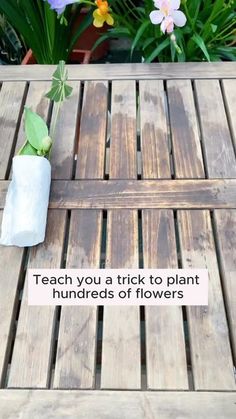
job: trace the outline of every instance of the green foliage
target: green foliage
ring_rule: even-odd
[[[153,0],[143,0],[140,7],[136,7],[132,0],[110,0],[110,2],[116,24],[108,33],[102,36],[98,43],[103,41],[108,38],[117,38],[125,36],[131,39],[132,43],[131,50],[131,56],[135,49],[140,51],[146,62],[150,62],[157,59],[164,62],[175,61],[207,61],[236,60],[236,0],[182,0],[180,9],[184,12],[187,18],[187,24],[182,28],[175,27],[174,34],[176,38],[176,43],[171,41],[169,36],[161,32],[160,25],[153,25],[149,18],[150,11],[155,10]]]
[[[73,5],[68,5],[64,13],[64,17],[68,24],[62,24],[55,11],[51,9],[48,1],[38,0],[0,0],[0,12],[2,12],[17,31],[21,34],[29,48],[31,48],[38,64],[56,64],[61,60],[67,61],[70,53],[75,43],[82,33],[92,23],[92,14],[88,13],[83,23],[78,27],[77,32],[73,34],[72,28],[75,20],[80,12],[82,5],[77,5],[75,9]]]
[[[22,60],[25,53],[25,47],[23,42],[10,24],[3,15],[0,15],[0,63],[5,64],[19,64]]]
[[[65,63],[62,61],[60,61],[55,72],[54,71],[53,76],[52,85],[50,90],[46,95],[46,97],[55,102],[60,102],[62,101],[71,95],[72,91],[72,87],[68,85],[67,84],[68,76],[68,72],[65,67]]]
[[[28,108],[25,108],[25,127],[26,141],[19,153],[21,155],[33,155],[46,156],[49,152],[52,145],[52,141],[48,134],[48,129],[46,124],[42,118],[36,113],[32,111]]]
[[[25,130],[26,140],[18,153],[20,155],[36,155],[50,158],[51,147],[52,148],[56,125],[59,113],[60,106],[65,99],[69,97],[72,92],[72,88],[67,85],[68,74],[65,66],[65,62],[60,61],[55,72],[54,71],[51,89],[46,96],[53,101],[56,102],[56,112],[54,112],[54,117],[52,123],[51,138],[49,135],[48,127],[43,119],[36,113],[30,109],[25,107],[24,115],[25,117],[25,124],[24,126]]]

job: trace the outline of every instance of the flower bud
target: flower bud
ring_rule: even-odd
[[[43,137],[42,144],[42,151],[45,153],[47,153],[50,149],[52,145],[52,139],[48,136],[44,138]]]

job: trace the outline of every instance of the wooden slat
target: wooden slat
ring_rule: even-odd
[[[150,181],[146,180],[134,181],[92,181],[52,181],[51,194],[49,208],[58,209],[77,209],[81,208],[94,209],[117,209],[128,208],[132,209],[159,208],[181,209],[184,208],[206,208],[210,209],[217,208],[236,208],[236,179],[222,179],[212,180],[166,180]],[[9,181],[0,181],[0,210],[4,206],[7,189]]]
[[[224,291],[227,312],[230,329],[232,345],[235,363],[236,363],[236,280],[235,282],[236,274],[236,210],[214,210],[214,218],[216,225],[216,235],[221,263],[222,282]]]
[[[25,387],[46,388],[49,384],[52,354],[56,315],[57,311],[55,307],[46,307],[28,306],[27,301],[27,283],[24,289],[24,293],[19,318],[8,384],[9,387]],[[67,211],[49,211],[46,238],[44,244],[31,249],[30,254],[30,261],[28,267],[35,268],[60,268],[63,258],[64,240],[67,218]],[[75,127],[69,133],[69,137],[65,139],[65,135],[63,126],[68,126],[71,120],[70,110],[73,114],[76,108],[75,103],[78,103],[79,97],[79,89],[75,88],[73,100],[65,103],[64,112],[60,115],[61,120],[58,128],[57,135],[58,141],[55,142],[53,151],[58,160],[61,164],[57,167],[57,178],[70,179],[72,172],[74,145]],[[48,111],[49,102],[45,102],[44,98],[36,93],[36,85],[32,94],[36,94],[38,101],[38,108],[43,113],[45,118]],[[41,84],[40,94],[42,95],[47,86]],[[60,144],[60,141],[66,142],[68,139],[68,144],[66,148]],[[24,365],[24,371],[21,375],[21,366]],[[70,169],[68,161],[71,165]]]
[[[93,388],[95,384],[97,320],[97,306],[74,307],[66,306],[62,307],[55,369],[54,384],[54,388]],[[82,210],[72,212],[66,268],[99,268],[100,264],[101,233],[102,229],[102,211],[93,211],[89,212]]]
[[[186,79],[186,77],[193,79],[204,79],[235,78],[236,70],[236,64],[232,62],[195,63],[168,63],[136,64],[122,64],[90,65],[67,65],[70,80],[99,80],[134,79],[138,80],[143,79],[159,79],[163,80],[172,78],[177,79]],[[56,67],[53,65],[28,65],[26,66],[1,66],[0,71],[0,80],[15,80],[51,80],[52,75]]]
[[[182,307],[155,307],[145,306],[147,373],[147,385],[149,389],[188,389],[187,364],[185,350],[182,310]],[[178,267],[176,250],[174,226],[173,212],[169,210],[144,210],[142,218],[143,242],[143,250],[144,268],[173,269]]]
[[[19,281],[21,276],[23,259],[24,253],[24,249],[0,246],[0,281],[2,289],[0,293],[0,388],[4,383],[5,373],[7,368],[7,364],[10,348],[12,333],[12,329],[14,325],[14,320],[17,303]],[[2,211],[0,211],[0,226],[2,221]]]
[[[132,389],[141,388],[140,328],[138,307],[105,307],[104,312],[101,383],[101,388]],[[137,173],[136,115],[136,86],[134,81],[121,82],[116,80],[112,85],[112,93],[111,114],[112,120],[110,154],[110,178],[115,179],[124,178],[137,179]],[[108,212],[107,229],[106,268],[138,268],[138,216],[137,211],[125,210]]]
[[[180,307],[147,307],[145,309],[145,325],[147,369],[147,388],[152,389],[188,389],[187,367],[184,340],[182,310]],[[140,81],[140,109],[142,152],[142,175],[143,179],[171,178],[170,168],[167,132],[166,108],[163,82],[153,81]],[[163,210],[142,210],[143,258],[144,268],[174,268],[178,267],[176,254],[173,211]]]
[[[28,296],[27,298],[28,289],[26,280],[22,301],[11,365],[8,384],[8,387],[27,388],[45,388],[49,386],[50,371],[52,356],[53,335],[55,327],[56,315],[56,308],[53,306],[42,307],[34,306],[28,306]],[[49,212],[46,240],[42,245],[32,248],[28,265],[28,268],[60,268],[63,256],[63,246],[66,222],[66,211],[61,211],[53,210]]]
[[[141,385],[141,365],[140,342],[140,330],[139,307],[119,306],[104,307],[103,337],[102,354],[101,388],[118,389],[139,389]],[[107,234],[106,268],[138,268],[138,217],[136,211],[124,210],[120,211],[108,211]]]
[[[15,135],[18,121],[19,121],[26,84],[25,82],[10,82],[8,83],[3,83],[0,93],[0,179],[5,179],[7,173],[12,152],[15,140]]]
[[[112,84],[112,104],[111,113],[112,117],[111,134],[110,159],[110,178],[115,179],[137,179],[137,155],[136,132],[136,86],[134,81],[114,81]]]
[[[170,167],[168,143],[165,104],[164,89],[163,82],[146,80],[147,81],[140,81],[139,85],[140,97],[140,130],[141,138],[142,160],[142,175],[144,179],[170,178]]]
[[[74,160],[74,153],[76,140],[77,130],[77,123],[78,111],[80,96],[80,82],[70,82],[70,85],[73,89],[72,95],[70,96],[69,100],[66,100],[62,105],[56,128],[55,135],[55,142],[53,146],[51,158],[52,172],[52,179],[71,179],[73,170]],[[54,115],[52,115],[52,120]],[[55,112],[55,109],[52,111]]]
[[[167,88],[169,107],[171,130],[171,134],[173,149],[173,154],[176,178],[203,178],[205,177],[199,136],[194,102],[191,83],[191,80],[169,80],[167,83]]]
[[[236,160],[235,155],[225,111],[223,100],[219,83],[218,81],[210,80],[199,80],[195,82],[197,102],[198,104],[200,124],[203,138],[203,144],[205,151],[205,155],[207,167],[207,175],[211,178],[225,178],[236,177]]]
[[[191,355],[193,370],[194,386],[196,390],[228,390],[235,389],[235,383],[232,359],[229,340],[228,328],[224,308],[221,286],[216,257],[211,225],[210,215],[208,211],[195,210],[197,211],[178,211],[178,220],[180,239],[182,264],[183,268],[207,268],[209,272],[209,301],[208,306],[201,306],[197,307],[191,306],[187,307],[190,341]]]
[[[0,246],[0,282],[3,288],[0,293],[0,387],[4,385],[5,375],[7,368],[7,364],[11,346],[11,340],[14,328],[14,323],[16,312],[16,308],[18,303],[19,283],[22,273],[24,254],[24,249]],[[15,83],[11,82],[3,84],[0,94],[0,178],[3,179],[7,177],[10,163],[11,155],[14,146],[17,124],[19,120],[23,101],[24,94],[26,87],[26,83],[22,82]],[[0,227],[2,222],[2,211],[0,211]]]
[[[121,419],[125,418],[134,419],[150,419],[154,418],[169,419],[175,418],[202,419],[234,419],[236,414],[236,396],[234,392],[223,393],[211,392],[169,392],[107,391],[94,391],[93,393],[86,391],[56,391],[38,390],[34,391],[30,390],[12,391],[1,390],[0,393],[0,403],[1,413],[4,418],[11,419],[15,419],[20,414],[26,419],[48,417],[51,419],[63,419],[67,417],[79,419],[91,418],[96,417],[97,419],[112,418]]]
[[[49,91],[50,87],[50,82],[44,81],[34,81],[30,83],[27,95],[26,100],[25,106],[30,108],[32,111],[36,112],[46,121],[47,121],[50,103],[50,101],[44,95]],[[22,118],[17,138],[15,149],[15,154],[17,154],[20,148],[23,144],[25,140],[24,123],[24,118]]]
[[[96,359],[97,319],[98,310],[96,306],[86,307],[62,307],[55,369],[54,388],[91,388],[95,387]],[[107,107],[108,84],[101,82],[89,82],[85,83],[79,140],[77,163],[76,178],[83,179],[90,178],[103,179],[104,171]],[[102,211],[72,211],[69,238],[68,243],[67,268],[100,268],[100,257],[102,226]]]
[[[108,83],[100,81],[101,82],[86,82],[84,90],[83,104],[80,127],[78,154],[77,163],[76,177],[81,179],[85,178],[89,179],[99,179],[103,178],[104,171],[105,149],[106,127],[107,123],[108,101]]]
[[[226,108],[228,117],[229,125],[230,125],[232,138],[234,142],[235,150],[236,148],[236,120],[235,116],[236,112],[236,80],[231,79],[233,80],[223,80],[222,83],[222,87],[224,95]]]

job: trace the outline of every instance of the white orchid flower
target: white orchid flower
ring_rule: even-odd
[[[160,10],[155,10],[150,13],[150,18],[152,23],[156,25],[161,23],[161,30],[164,34],[165,32],[172,33],[174,29],[174,25],[179,27],[183,27],[186,23],[186,19],[187,20],[185,15],[182,11],[178,10],[180,6],[180,0],[154,0],[155,7]]]

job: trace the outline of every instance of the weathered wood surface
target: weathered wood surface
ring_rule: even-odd
[[[8,383],[8,387],[20,387],[47,388],[50,384],[52,369],[52,362],[56,324],[57,308],[52,306],[44,307],[28,306],[27,287],[27,278],[26,278],[17,328],[12,357],[11,368]],[[64,250],[64,244],[68,215],[66,210],[61,211],[56,210],[54,211],[49,211],[46,238],[43,244],[30,249],[29,260],[27,267],[36,268],[57,268],[63,266]],[[72,132],[68,132],[68,143],[66,148],[62,146],[59,141],[56,141],[53,152],[57,155],[58,162],[56,178],[70,179],[72,174],[75,134],[75,127],[72,127]],[[75,85],[74,94],[71,102],[68,102],[68,109],[61,116],[60,122],[57,129],[57,140],[62,140],[60,128],[64,134],[64,127],[69,126],[72,117],[71,115],[75,110],[75,104],[79,99],[79,92]],[[41,112],[48,112],[48,105],[43,101]],[[41,86],[45,93],[46,86],[42,84]],[[36,93],[32,90],[33,98]],[[24,367],[21,375],[22,364]],[[69,163],[71,167],[69,170]]]
[[[85,179],[83,178],[92,179],[102,179],[104,174],[105,146],[107,119],[108,95],[108,82],[97,81],[99,82],[87,82],[86,81],[84,91],[82,112],[81,116],[78,149],[78,153],[76,169],[76,178]]]
[[[53,388],[85,388],[89,389],[95,387],[96,350],[97,328],[97,306],[87,306],[83,307],[77,306],[64,306],[61,311],[59,334]],[[67,268],[100,268],[100,257],[102,217],[102,213],[96,210],[89,212],[78,210],[72,211],[68,243],[68,249],[66,265]]]
[[[192,268],[196,267],[208,269],[209,276],[208,299],[208,306],[188,306],[187,309],[189,326],[191,357],[193,367],[194,387],[197,390],[229,390],[235,389],[235,385],[234,372],[229,337],[229,333],[226,318],[219,274],[212,231],[210,215],[208,211],[194,210],[196,211],[178,211],[178,221],[182,264],[183,268]]]
[[[102,352],[101,388],[110,389],[139,389],[141,386],[141,365],[140,342],[140,328],[139,307],[118,306],[104,308],[103,341]],[[126,210],[108,211],[106,268],[138,268],[138,216],[136,211]]]
[[[156,307],[146,306],[145,311],[146,358],[147,378],[147,389],[188,389],[187,365],[183,324],[182,307]],[[166,107],[164,87],[161,81],[147,81],[140,82],[140,105],[142,164],[142,179],[171,178],[171,173],[169,154],[170,145],[168,142]],[[142,213],[143,268],[177,268],[178,266],[175,236],[173,210],[164,210],[142,210]]]
[[[18,303],[19,291],[23,268],[23,263],[25,251],[21,248],[4,247],[0,245],[0,271],[1,287],[0,298],[0,387],[5,386],[5,375],[8,365],[11,346],[11,338],[13,333],[14,327],[15,316]],[[2,211],[0,211],[0,224],[2,220]]]
[[[159,79],[163,80],[174,79],[184,79],[188,78],[195,79],[231,79],[235,78],[236,70],[236,66],[235,62],[216,62],[212,63],[176,63],[128,64],[111,64],[103,65],[99,64],[79,65],[67,65],[70,80],[120,80],[124,79],[129,80],[133,79],[137,80],[144,79]],[[29,81],[36,80],[51,80],[52,75],[56,68],[55,66],[45,65],[29,65],[25,66],[1,66],[0,71],[0,81],[8,81],[25,80]]]
[[[26,419],[40,419],[43,417],[50,417],[50,419],[64,419],[69,418],[84,419],[96,417],[98,419],[111,418],[122,419],[126,418],[133,419],[150,419],[154,418],[169,419],[176,418],[197,419],[235,419],[236,411],[236,393],[231,392],[227,393],[183,392],[164,392],[110,391],[98,391],[90,392],[86,391],[80,392],[76,391],[70,392],[57,390],[53,391],[41,390],[34,391],[30,390],[12,390],[11,392],[4,390],[0,390],[0,403],[1,413],[5,419],[14,419],[19,417],[19,413]]]
[[[222,88],[225,100],[225,104],[228,118],[229,126],[231,130],[232,140],[233,138],[234,144],[235,149],[236,147],[236,120],[235,116],[236,110],[236,80],[230,79],[232,80],[223,80],[222,83]]]
[[[47,388],[49,384],[51,369],[53,337],[55,332],[56,314],[56,308],[53,306],[42,307],[38,306],[28,306],[28,296],[27,298],[28,289],[26,280],[21,306],[13,352],[11,366],[8,383],[8,387],[29,388]],[[48,228],[47,237],[43,245],[32,248],[29,259],[28,268],[57,268],[62,266],[63,252],[63,246],[66,223],[66,211],[56,211],[49,211]]]
[[[10,160],[14,151],[14,144],[16,140],[15,136],[16,134],[17,126],[19,122],[23,104],[23,98],[26,88],[26,82],[11,82],[9,83],[3,83],[0,93],[0,122],[1,126],[0,133],[0,180],[5,178],[11,162]]]
[[[162,307],[149,306],[145,307],[146,339],[147,367],[147,385],[149,389],[161,389],[170,390],[177,389],[188,389],[187,365],[185,347],[182,311],[182,307]],[[173,212],[170,210],[144,210],[142,217],[143,241],[143,248],[144,268],[173,269],[178,267],[175,238]]]
[[[96,362],[98,309],[95,305],[86,307],[62,307],[55,369],[54,388],[94,388],[96,375]],[[76,179],[84,179],[88,178],[103,179],[106,135],[107,102],[108,88],[107,83],[99,82],[88,82],[85,86],[83,101],[83,106],[79,134],[79,142],[76,175]],[[72,210],[69,231],[66,266],[68,268],[100,268],[102,225],[102,211],[90,211]]]
[[[88,209],[117,209],[128,208],[132,209],[157,208],[206,208],[210,209],[217,208],[236,208],[236,179],[225,179],[189,180],[144,180],[136,181],[122,180],[96,181],[92,180],[56,181],[52,181],[49,208],[54,209],[77,209],[81,208]],[[0,209],[3,209],[9,181],[0,181]]]
[[[141,385],[141,364],[140,341],[140,318],[139,307],[130,307],[104,307],[103,341],[102,352],[101,379],[101,387],[109,389],[139,389]],[[111,180],[123,178],[137,179],[136,142],[136,104],[135,85],[134,81],[123,82],[117,81],[112,83],[111,116],[110,175]],[[138,268],[139,264],[138,245],[138,213],[127,209],[108,211],[107,220],[106,268]]]
[[[139,111],[140,113],[140,129],[142,158],[142,177],[145,179],[170,178],[170,161],[167,128],[167,123],[166,108],[163,81],[154,81],[146,80],[139,83],[140,99]]]
[[[215,80],[196,80],[195,83],[197,103],[198,107],[200,124],[207,167],[206,168],[208,177],[213,178],[227,178],[236,177],[236,159],[230,133],[220,86],[219,81]]]
[[[111,115],[112,119],[111,132],[110,159],[110,168],[109,173],[111,179],[137,179],[136,134],[136,94],[135,92],[136,86],[134,81],[114,81],[112,84],[112,96]]]
[[[231,333],[232,348],[234,355],[234,360],[236,363],[236,280],[235,282],[236,274],[236,210],[214,210],[214,218],[216,225],[216,239],[219,251],[219,255],[221,264],[221,270],[223,290],[225,294],[226,307]]]
[[[65,417],[166,418],[178,417],[191,418],[235,418],[236,401],[233,363],[236,359],[236,308],[235,294],[236,258],[236,203],[235,110],[236,100],[235,85],[236,63],[196,63],[137,65],[96,65],[68,67],[74,90],[71,99],[65,102],[59,121],[52,157],[52,182],[46,242],[30,250],[0,248],[0,386],[9,388],[0,392],[0,415],[7,418]],[[96,307],[29,307],[27,303],[27,283],[24,279],[26,267],[100,268],[105,263],[106,268],[162,268],[193,267],[209,269],[209,307],[187,307],[186,312],[178,307],[105,307],[104,312]],[[12,156],[24,141],[22,110],[25,104],[38,112],[50,125],[55,111],[45,96],[54,66],[1,67],[0,72],[1,87],[0,96],[0,211],[3,207],[10,175]],[[16,392],[15,387],[35,390]],[[111,114],[111,130],[108,123],[108,109]],[[135,392],[146,389],[159,391]]]
[[[193,95],[192,88],[190,80],[171,80],[167,82],[167,92],[170,118],[171,134],[173,149],[173,155],[175,174],[175,178],[205,178],[204,172],[202,154],[200,141]]]

